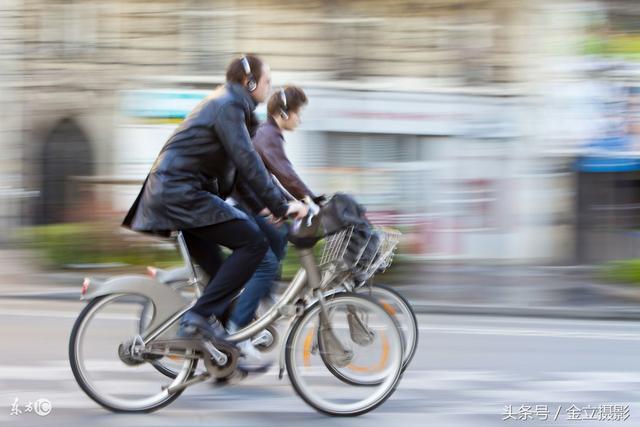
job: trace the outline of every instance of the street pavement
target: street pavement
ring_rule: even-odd
[[[418,316],[421,336],[418,351],[394,395],[374,412],[356,418],[330,418],[311,409],[294,392],[287,378],[279,381],[274,370],[260,376],[251,377],[233,385],[215,388],[206,382],[188,389],[177,401],[155,413],[136,415],[110,413],[93,402],[80,390],[71,373],[67,359],[68,338],[74,320],[84,303],[78,301],[22,298],[0,298],[0,335],[2,342],[0,357],[0,426],[15,426],[225,426],[339,425],[350,426],[429,426],[586,425],[640,425],[640,373],[637,356],[640,352],[640,323],[627,321],[527,318],[527,317],[424,314]],[[51,402],[51,411],[46,417],[24,411],[26,403],[46,399]],[[11,415],[12,404],[17,402],[24,413]],[[627,418],[623,421],[596,421],[605,416]],[[110,366],[104,366],[105,374],[109,374]],[[105,324],[105,337],[110,332]]]

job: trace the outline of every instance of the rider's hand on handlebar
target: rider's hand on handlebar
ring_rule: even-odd
[[[321,207],[322,207],[327,200],[327,196],[324,194],[322,194],[312,199],[314,203]]]
[[[310,216],[314,216],[318,214],[320,210],[320,206],[315,203],[311,197],[307,195],[303,200],[304,203],[308,206],[309,210],[309,214]]]
[[[299,201],[291,201],[288,206],[287,213],[286,212],[287,217],[292,217],[296,219],[303,219],[308,213],[309,209],[307,205]]]

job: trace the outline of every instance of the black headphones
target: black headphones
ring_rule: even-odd
[[[248,91],[251,92],[255,91],[257,87],[257,83],[254,76],[251,71],[250,65],[248,59],[243,55],[240,60],[243,67],[245,73],[248,79],[247,86]]]
[[[279,93],[280,95],[281,102],[283,106],[280,111],[281,117],[286,120],[290,119],[289,118],[287,111],[288,110],[285,90],[281,88]]]

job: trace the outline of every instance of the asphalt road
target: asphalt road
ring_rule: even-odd
[[[316,413],[295,394],[287,378],[279,382],[275,369],[261,376],[251,377],[231,386],[215,388],[205,383],[190,388],[173,404],[155,413],[136,415],[113,414],[99,407],[80,390],[71,373],[67,359],[68,338],[73,322],[84,303],[58,300],[0,299],[0,426],[279,426],[321,426],[328,422],[341,426],[426,426],[587,425],[640,425],[640,322],[447,315],[419,315],[421,339],[417,354],[394,395],[383,405],[371,413],[357,418],[332,418]],[[26,411],[28,403],[39,399],[51,401],[51,412],[45,416]],[[627,418],[623,421],[597,421],[605,416]],[[12,404],[17,403],[23,414],[11,415]]]

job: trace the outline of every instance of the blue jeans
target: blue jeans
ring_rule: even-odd
[[[244,286],[244,290],[238,299],[229,319],[239,328],[243,328],[251,322],[261,299],[270,293],[273,283],[277,278],[279,270],[280,261],[284,258],[286,251],[288,229],[286,224],[275,225],[269,222],[266,218],[255,215],[253,219],[265,236],[269,244],[269,249],[260,263],[254,273]]]

